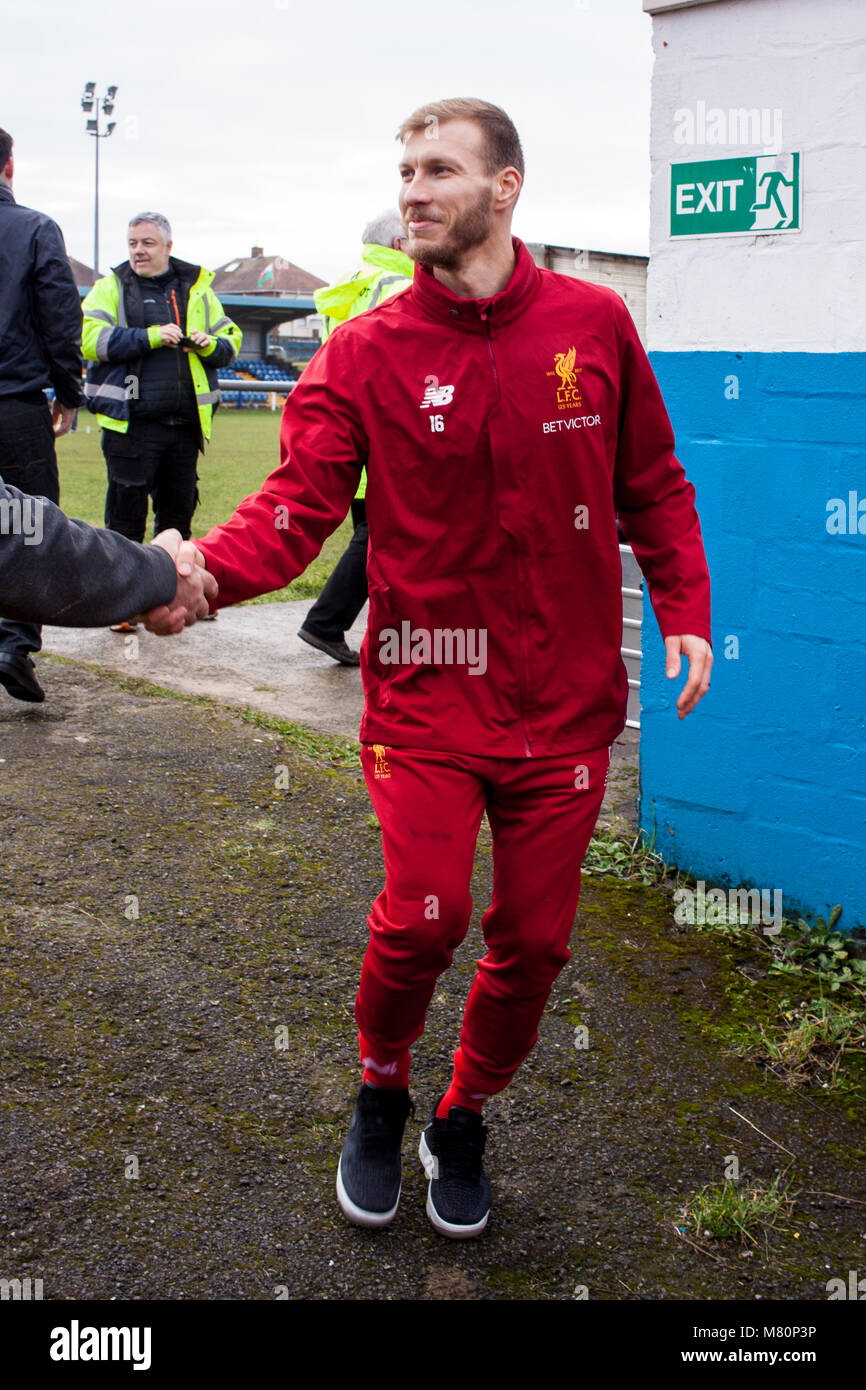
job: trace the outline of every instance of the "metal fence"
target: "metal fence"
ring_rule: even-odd
[[[642,655],[641,644],[641,634],[643,599],[643,584],[642,575],[630,546],[621,543],[619,547],[621,557],[623,577],[622,593],[623,603],[623,629],[621,653],[627,669],[629,690],[626,727],[640,729],[640,672]]]
[[[221,395],[221,403],[224,407],[241,409],[245,403],[243,398],[253,394],[264,394],[266,398],[263,405],[270,405],[271,411],[282,407],[282,398],[290,393],[295,383],[275,381],[259,381],[242,378],[228,378],[217,380]],[[270,401],[266,400],[269,395]]]

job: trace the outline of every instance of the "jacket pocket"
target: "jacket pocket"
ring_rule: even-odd
[[[385,685],[395,674],[395,667],[391,662],[382,660],[382,655],[387,649],[391,632],[399,634],[399,626],[393,614],[390,586],[385,579],[378,560],[372,550],[368,551],[367,572],[369,611],[366,637],[369,672],[372,678]]]
[[[102,440],[103,451],[108,468],[110,478],[121,485],[138,486],[148,481],[148,468],[141,442],[126,432],[104,429]]]

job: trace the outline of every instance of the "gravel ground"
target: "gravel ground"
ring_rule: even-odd
[[[371,900],[381,886],[381,847],[361,777],[312,762],[230,712],[131,690],[114,676],[52,661],[47,704],[0,703],[0,1011],[3,1041],[0,1057],[0,1277],[42,1277],[45,1298],[573,1299],[582,1285],[594,1299],[824,1299],[826,1280],[866,1266],[862,1095],[790,1091],[756,1063],[727,1053],[706,1027],[733,1008],[731,988],[763,967],[721,939],[674,926],[664,893],[607,879],[586,879],[568,966],[556,984],[536,1048],[509,1089],[487,1106],[493,1213],[483,1238],[463,1244],[442,1240],[427,1222],[416,1135],[445,1079],[481,938],[477,923],[491,889],[489,838],[483,827],[473,886],[476,908],[469,936],[437,991],[414,1061],[413,1096],[419,1110],[406,1135],[402,1205],[392,1228],[374,1235],[346,1224],[333,1194],[336,1163],[358,1083],[352,1010]],[[789,1162],[772,1138],[792,1153],[796,1204],[788,1225],[745,1253],[724,1241],[691,1247],[675,1230],[684,1198],[722,1175],[727,1154],[737,1153],[743,1176],[770,1179]],[[589,1050],[573,1047],[578,1023],[589,1026]],[[274,786],[280,765],[288,768],[288,788]]]

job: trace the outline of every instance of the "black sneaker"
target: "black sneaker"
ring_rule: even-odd
[[[488,1131],[479,1113],[457,1106],[451,1106],[447,1122],[436,1117],[437,1102],[421,1135],[419,1154],[429,1181],[426,1211],[434,1227],[446,1236],[459,1239],[474,1236],[483,1230],[487,1222],[491,1205],[491,1189],[481,1163]]]
[[[401,1148],[406,1119],[415,1109],[407,1089],[376,1088],[363,1083],[357,1095],[354,1113],[339,1162],[336,1185],[339,1203],[348,1219],[361,1226],[379,1228],[389,1224],[396,1212],[401,1190]]]
[[[0,656],[0,685],[4,685],[9,695],[22,701],[40,703],[44,701],[45,695],[36,677],[36,667],[29,657],[3,652]]]
[[[324,639],[302,627],[297,635],[308,644],[332,657],[336,661],[347,666],[360,666],[360,654],[349,648],[344,639]]]

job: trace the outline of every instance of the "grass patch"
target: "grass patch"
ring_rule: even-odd
[[[765,1238],[771,1229],[780,1229],[793,1210],[793,1199],[788,1190],[788,1178],[778,1174],[768,1186],[756,1180],[750,1183],[731,1180],[708,1185],[688,1199],[681,1211],[681,1220],[677,1228],[682,1232],[690,1230],[698,1238],[735,1241],[741,1245],[757,1244],[758,1234]]]
[[[193,521],[193,535],[200,538],[212,527],[228,520],[241,500],[260,489],[262,481],[279,465],[279,435],[281,412],[261,409],[236,411],[228,408],[216,412],[212,437],[199,461],[200,503]],[[100,527],[104,524],[106,470],[96,418],[82,410],[75,434],[64,436],[57,443],[62,509],[70,516]],[[354,531],[349,517],[326,542],[320,554],[290,586],[250,601],[256,603],[317,597]],[[151,531],[153,520],[151,511],[148,524]]]
[[[595,876],[610,875],[623,880],[645,884],[655,884],[665,880],[667,869],[662,857],[653,850],[654,837],[648,844],[642,831],[633,837],[625,831],[624,823],[615,817],[611,823],[598,828],[591,840],[582,868],[582,875]]]
[[[214,708],[232,708],[247,722],[278,734],[282,740],[303,755],[320,764],[361,773],[360,742],[333,735],[316,732],[302,725],[248,708],[237,706],[227,706],[222,702],[213,701]]]
[[[859,937],[845,937],[835,929],[842,910],[836,905],[826,921],[820,915],[812,926],[801,918],[794,922],[782,917],[778,931],[768,935],[757,921],[730,904],[713,906],[713,922],[689,922],[699,931],[716,933],[736,945],[754,947],[766,962],[765,982],[774,977],[781,985],[786,978],[803,988],[798,1000],[783,995],[774,1005],[775,1013],[769,1020],[756,1023],[749,1019],[738,1025],[735,1036],[728,1038],[731,1052],[761,1062],[789,1088],[820,1084],[822,1089],[859,1088],[862,1068],[856,1064],[849,1083],[839,1075],[845,1055],[866,1062],[866,959],[862,958],[863,944]],[[758,987],[749,970],[740,971],[752,1000]]]
[[[740,1054],[759,1058],[787,1085],[793,1088],[816,1082],[826,1089],[835,1088],[839,1080],[839,1070],[844,1054],[866,1048],[866,1027],[861,1003],[821,997],[795,1005],[784,999],[776,1021],[768,1026],[763,1022],[746,1030],[752,1037],[733,1049]]]
[[[848,985],[852,986],[866,1005],[866,948],[860,936],[845,937],[834,929],[843,909],[837,904],[831,912],[827,922],[819,915],[813,927],[800,917],[794,924],[783,919],[783,929],[787,928],[773,944],[775,957],[772,968],[774,972],[814,976],[834,993]]]

